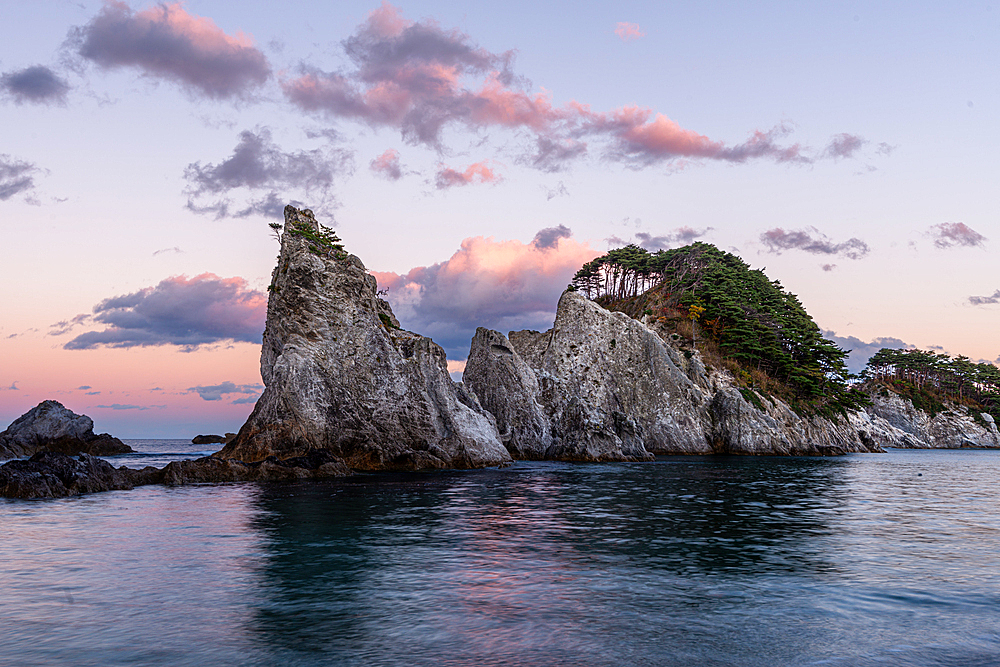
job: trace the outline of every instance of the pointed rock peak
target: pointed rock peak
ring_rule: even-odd
[[[261,374],[266,388],[245,425],[220,454],[252,462],[271,456],[300,456],[313,449],[326,449],[352,468],[366,470],[488,466],[510,461],[492,418],[469,392],[450,380],[444,350],[430,339],[401,329],[388,303],[377,296],[377,282],[358,257],[347,254],[333,230],[316,221],[310,210],[286,207],[280,257],[273,272],[261,358]]]

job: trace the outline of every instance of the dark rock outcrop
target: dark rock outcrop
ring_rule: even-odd
[[[124,490],[143,485],[162,484],[173,486],[198,483],[255,482],[284,482],[305,479],[324,479],[351,475],[351,470],[326,450],[312,450],[301,456],[281,460],[273,457],[253,463],[210,457],[173,462],[161,469],[148,466],[142,469],[114,468],[107,461],[85,454],[75,458],[59,453],[41,452],[26,460],[11,461],[0,466],[0,497],[28,499],[63,497],[110,490]]]
[[[0,458],[25,457],[45,450],[72,455],[83,453],[98,456],[105,456],[133,452],[132,448],[107,433],[95,435],[93,421],[89,416],[75,414],[55,400],[46,400],[30,410],[12,423],[0,436]]]
[[[0,496],[12,498],[52,498],[111,490],[132,489],[138,480],[146,479],[148,472],[115,468],[107,461],[85,454],[75,458],[59,453],[41,452],[33,455],[30,459],[10,461],[0,467]]]
[[[202,445],[205,444],[223,444],[227,442],[227,437],[220,435],[198,435],[191,439],[192,444]]]
[[[279,263],[273,272],[261,358],[261,375],[266,388],[238,435],[217,456],[248,461],[300,455],[311,449],[324,449],[358,470],[484,467],[510,462],[491,415],[483,410],[473,395],[451,380],[442,348],[430,339],[401,329],[388,304],[377,296],[377,285],[360,260],[324,240],[324,232],[310,211],[286,207]]]
[[[302,456],[280,459],[272,456],[260,461],[248,463],[235,459],[207,457],[170,463],[161,470],[162,483],[173,486],[186,484],[254,481],[263,482],[334,478],[350,475],[351,471],[345,464],[326,450],[310,450]]]

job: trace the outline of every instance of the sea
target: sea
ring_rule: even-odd
[[[663,457],[649,463],[581,464],[523,461],[502,469],[364,475],[321,482],[146,487],[56,500],[0,500],[0,665],[507,665],[974,666],[1000,665],[1000,450],[895,450],[828,458],[736,457]],[[158,465],[211,450],[179,440],[126,441],[140,453],[108,458],[114,465]]]

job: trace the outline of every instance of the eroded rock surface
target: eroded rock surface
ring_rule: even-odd
[[[928,413],[915,407],[911,401],[895,393],[875,391],[871,393],[872,405],[868,409],[868,413],[887,422],[905,435],[900,442],[891,446],[914,448],[1000,448],[1000,434],[992,416],[984,413],[977,414],[965,406],[953,405],[931,417]]]
[[[46,400],[30,410],[12,423],[0,436],[0,458],[31,456],[38,452],[49,451],[73,455],[83,453],[98,456],[104,456],[132,452],[132,448],[109,434],[95,434],[93,421],[90,417],[76,414],[55,400]]]
[[[794,412],[789,405],[776,398],[757,395],[759,407],[748,401],[738,389],[725,386],[727,379],[713,373],[718,387],[711,404],[714,421],[713,437],[720,452],[750,455],[838,455],[853,452],[881,452],[885,446],[896,446],[902,435],[886,423],[863,412],[852,412],[835,420],[822,417],[803,417]]]
[[[547,452],[553,443],[549,420],[538,401],[539,385],[534,372],[514,351],[510,341],[500,333],[479,327],[474,338],[463,376],[463,380],[485,408],[494,416],[501,440],[514,459],[537,460],[553,457]]]
[[[217,456],[251,462],[274,456],[285,458],[316,449],[326,450],[358,470],[484,467],[510,462],[491,415],[483,410],[473,395],[451,380],[443,349],[428,338],[401,329],[387,302],[378,297],[376,282],[359,259],[318,243],[322,230],[310,211],[285,208],[285,224],[278,266],[273,271],[261,359],[261,375],[266,388],[240,432]]]
[[[821,455],[876,451],[900,441],[904,434],[876,416],[859,413],[835,421],[818,417],[802,418],[780,400],[761,398],[757,407],[746,399],[727,372],[706,370],[698,354],[683,355],[671,345],[667,337],[624,314],[610,312],[576,292],[568,291],[560,299],[553,328],[546,332],[528,331],[511,332],[508,339],[498,332],[478,329],[463,379],[487,409],[493,413],[512,453],[545,449],[545,458],[568,460],[648,460],[652,454],[696,454],[719,453],[799,455]],[[532,439],[545,432],[535,405],[548,423],[551,445]],[[524,371],[524,366],[533,370],[533,378]],[[531,427],[518,430],[522,422]]]

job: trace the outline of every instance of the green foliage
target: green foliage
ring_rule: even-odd
[[[946,354],[916,349],[882,349],[870,358],[862,375],[868,383],[884,387],[911,400],[914,406],[927,412],[932,416],[945,409],[943,400],[950,400],[973,408],[973,419],[980,412],[985,412],[1000,420],[1000,368],[988,362],[974,363],[963,355],[953,358]]]
[[[399,327],[393,324],[391,318],[385,313],[379,312],[378,316],[383,325],[387,329],[399,329]]]
[[[751,389],[740,386],[739,391],[745,400],[762,412],[767,412],[757,393]]]
[[[306,223],[295,221],[286,230],[292,234],[303,238],[310,242],[308,247],[308,251],[319,256],[334,259],[344,259],[347,255],[334,230],[319,223],[318,232]]]
[[[273,222],[268,225],[271,230],[274,238],[280,242],[280,231],[282,227],[281,223]]]
[[[848,353],[822,337],[821,332],[795,295],[785,291],[778,281],[771,281],[761,270],[753,270],[743,260],[712,245],[698,242],[681,248],[651,253],[635,245],[615,249],[582,266],[572,283],[587,296],[612,309],[629,299],[634,303],[635,316],[654,301],[663,319],[689,319],[691,339],[706,340],[718,348],[722,355],[744,369],[760,372],[782,385],[785,398],[801,402],[800,408],[808,413],[840,412],[865,402],[860,392],[851,392],[845,360]]]

